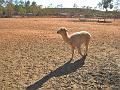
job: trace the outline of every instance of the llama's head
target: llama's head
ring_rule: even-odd
[[[57,34],[64,34],[68,31],[65,27],[61,27],[57,32]]]

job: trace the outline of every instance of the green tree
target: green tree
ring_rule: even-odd
[[[2,17],[3,13],[3,8],[2,4],[4,3],[4,0],[0,0],[0,17]]]
[[[1,7],[4,2],[4,0],[0,0],[0,5]]]
[[[0,6],[0,17],[2,17],[3,13],[3,7]]]
[[[25,1],[26,13],[30,13],[30,1],[28,0],[26,3]]]
[[[33,1],[31,7],[30,11],[31,9],[31,11],[34,15],[34,16],[38,14],[38,8],[36,2]]]
[[[113,7],[113,0],[102,0],[102,1],[98,3],[99,8],[105,9],[106,13],[104,13],[104,23],[106,20],[107,15],[106,17],[106,15],[108,11],[108,8],[112,9]]]
[[[37,6],[36,2],[33,1],[32,4],[32,6]]]
[[[113,0],[102,0],[102,1],[98,3],[99,8],[102,8],[106,10],[107,13],[109,7],[111,10],[113,7]]]
[[[19,9],[17,10],[20,12],[18,12],[23,18],[25,16],[26,12],[25,6],[24,8],[22,5],[19,5]]]
[[[74,2],[73,8],[78,8],[78,5],[75,3]]]
[[[116,0],[115,7],[113,7],[117,10],[120,9],[120,0]]]
[[[19,5],[25,6],[24,5],[24,4],[23,0],[21,0],[19,1]]]
[[[26,11],[25,4],[22,0],[19,1],[18,10],[18,14],[22,16],[23,18],[26,14]]]
[[[30,5],[30,1],[28,0],[29,1],[25,2],[26,7],[29,7]]]
[[[36,6],[38,7],[38,15],[41,16],[43,15],[43,12],[42,5],[41,5]]]
[[[120,8],[120,0],[116,0],[114,7],[115,11],[114,9],[113,12],[112,12],[114,16],[114,22],[115,20],[119,15],[119,12],[118,11]]]
[[[12,16],[14,12],[14,5],[12,3],[8,3],[6,7],[6,13],[7,17],[12,17]]]
[[[15,14],[18,14],[19,6],[19,1],[17,0],[15,0],[15,4],[14,8]]]

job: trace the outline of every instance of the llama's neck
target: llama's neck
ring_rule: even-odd
[[[69,44],[70,42],[69,36],[68,33],[63,33],[65,34],[61,34],[64,41]]]

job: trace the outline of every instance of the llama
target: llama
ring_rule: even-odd
[[[78,52],[81,56],[86,56],[88,51],[88,48],[91,36],[87,31],[82,31],[74,33],[73,34],[69,36],[68,34],[68,30],[65,28],[64,27],[60,28],[57,32],[57,34],[60,34],[65,42],[69,44],[71,47],[72,54],[71,61],[73,59],[74,51],[75,48],[79,49],[78,50]],[[83,55],[81,52],[81,45],[84,44],[85,44],[85,49],[86,47],[85,54]]]

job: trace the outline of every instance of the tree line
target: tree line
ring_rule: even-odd
[[[0,0],[0,17],[5,17],[20,16],[24,17],[25,16],[48,16],[52,15],[56,16],[61,15],[66,15],[66,13],[70,15],[74,15],[79,13],[80,14],[81,12],[85,12],[85,10],[87,10],[86,13],[87,13],[89,14],[95,12],[95,9],[87,8],[81,8],[83,9],[78,8],[78,5],[76,4],[73,5],[73,8],[69,9],[63,8],[61,4],[60,7],[52,8],[48,6],[47,8],[42,8],[42,5],[37,5],[37,3],[35,1],[31,2],[28,0],[29,1],[16,0],[12,1],[14,0]],[[114,13],[118,12],[118,9],[120,5],[120,0],[116,0],[116,3],[114,7],[113,4],[113,0],[100,0],[102,1],[97,4],[98,7],[106,10],[106,12],[108,12],[108,8],[112,9],[113,7],[117,8],[112,12]],[[91,12],[89,13],[87,12]]]
[[[35,16],[35,15],[40,14],[42,9],[41,6],[42,5],[36,5],[38,4],[34,1],[31,3],[29,0],[25,2],[21,0],[20,1],[16,0],[14,2],[11,0],[0,0],[0,17],[12,17],[14,15],[19,15],[23,17],[28,14],[31,14]]]

